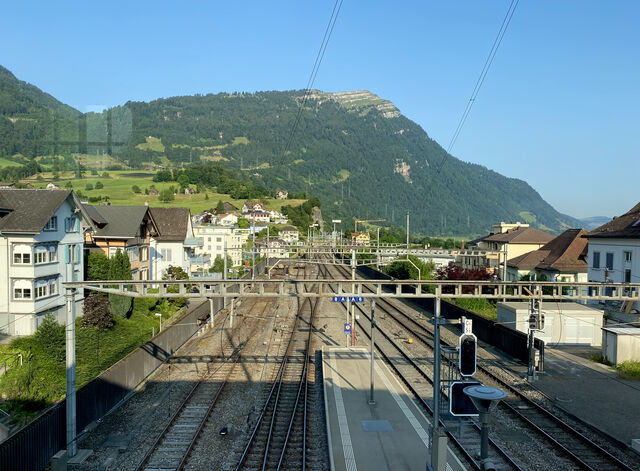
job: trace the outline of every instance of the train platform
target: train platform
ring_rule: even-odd
[[[324,347],[322,351],[322,367],[324,382],[325,407],[331,467],[332,471],[383,470],[425,470],[430,456],[429,421],[415,403],[413,399],[380,358],[375,358],[374,394],[375,404],[369,406],[370,382],[370,353],[366,348]],[[465,469],[449,449],[447,459],[447,471],[457,471]]]

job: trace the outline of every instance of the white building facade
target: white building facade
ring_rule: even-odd
[[[0,332],[9,335],[29,335],[35,332],[47,313],[53,314],[60,323],[66,322],[66,308],[65,291],[61,283],[84,280],[84,231],[91,226],[89,219],[82,211],[80,203],[72,192],[67,190],[8,190],[0,192]],[[75,294],[76,315],[82,315],[83,292],[79,289]]]
[[[195,250],[195,255],[200,257],[206,255],[210,256],[210,264],[214,264],[216,257],[224,258],[225,252],[232,259],[232,266],[236,267],[242,265],[242,247],[246,244],[248,237],[248,231],[240,229],[234,226],[205,224],[193,226],[194,237],[198,239],[198,246]],[[208,270],[209,266],[202,267]],[[192,265],[192,271],[198,271],[194,269]]]

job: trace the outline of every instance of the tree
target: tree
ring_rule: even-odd
[[[71,181],[67,181],[66,185],[65,183],[65,188],[69,189],[73,189],[73,185]]]
[[[87,183],[85,187],[85,190],[89,191],[93,190],[94,187],[93,186],[91,183]]]
[[[224,208],[224,204],[222,200],[218,200],[215,210],[215,214],[222,214],[225,212]]]
[[[86,276],[88,281],[101,280],[105,280],[109,279],[110,260],[104,253],[100,252],[89,253],[87,260],[87,271]]]
[[[170,265],[167,269],[166,273],[162,277],[163,280],[189,280],[189,275],[182,267]]]
[[[165,203],[166,203],[170,202],[174,200],[174,194],[172,190],[170,189],[165,189],[160,192],[159,197],[159,201]]]
[[[94,326],[101,330],[110,329],[114,324],[114,319],[108,298],[103,295],[96,293],[92,293],[85,298],[83,305],[83,316],[81,325],[84,327],[90,326]]]
[[[224,259],[217,255],[212,266],[209,270],[210,273],[223,273],[224,271]],[[231,268],[233,264],[231,257],[230,258],[227,254],[227,268]]]
[[[247,219],[245,218],[239,218],[238,221],[238,227],[242,229],[248,229],[249,227],[249,223]]]
[[[188,186],[190,182],[188,176],[184,174],[183,174],[178,177],[177,181],[180,186],[180,187],[184,188]]]
[[[98,181],[97,181],[95,185],[95,189],[102,189],[104,186],[102,182]]]
[[[58,323],[54,315],[50,313],[46,313],[42,321],[35,334],[35,339],[42,348],[55,362],[64,362],[65,356],[65,327]]]
[[[204,197],[205,201],[206,201],[210,200],[209,199],[208,193],[205,193],[205,199]]]
[[[133,185],[132,187],[132,191],[137,194],[141,193],[141,190],[139,186],[137,185]]]
[[[127,254],[118,249],[114,257],[111,257],[108,274],[108,279],[113,280],[131,280],[131,268],[129,259]],[[114,317],[119,318],[125,318],[131,310],[132,304],[132,299],[129,297],[113,294],[109,294],[109,299]]]

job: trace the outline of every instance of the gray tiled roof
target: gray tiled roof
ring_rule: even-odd
[[[158,234],[154,239],[163,240],[184,241],[187,236],[188,224],[190,217],[190,210],[187,208],[174,207],[176,208],[167,208],[156,207],[148,209],[158,229]]]
[[[145,218],[148,208],[147,206],[98,206],[82,205],[97,226],[94,237],[99,238],[133,238],[139,236],[140,228]],[[107,222],[105,226],[104,221]]]
[[[71,194],[71,190],[47,190],[25,189],[0,189],[0,206],[7,206],[3,209],[12,209],[9,213],[0,219],[0,232],[9,233],[38,233],[42,231],[45,225],[55,213],[60,206]]]

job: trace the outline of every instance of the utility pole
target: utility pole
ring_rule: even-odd
[[[65,294],[67,311],[66,320],[66,432],[67,456],[70,458],[75,456],[77,452],[76,433],[76,379],[75,322],[76,318],[75,309],[75,300],[76,288],[66,288]]]
[[[380,229],[378,226],[377,231],[377,248],[376,265],[376,269],[378,269],[379,271],[380,265]]]
[[[374,394],[374,366],[375,368],[374,347],[375,343],[374,338],[374,332],[376,324],[374,319],[375,309],[375,299],[371,299],[371,330],[370,334],[371,342],[371,349],[370,354],[371,354],[370,377],[370,396],[368,402],[369,405],[375,405]]]
[[[352,336],[351,343],[353,347],[355,344],[355,303],[351,303],[351,325],[352,323],[351,332]],[[356,258],[355,249],[352,249],[351,272],[351,278],[353,282],[356,278]],[[352,287],[351,291],[353,296],[355,296],[355,283],[352,283]]]
[[[223,245],[223,280],[227,281],[227,269],[228,271],[227,262],[227,238],[225,235]],[[227,303],[227,299],[225,295],[223,298],[223,308],[225,308]],[[225,293],[223,294],[226,294],[226,284],[225,287]],[[213,316],[213,310],[211,315]]]
[[[269,266],[269,258],[270,242],[269,244],[270,238],[270,227],[271,226],[267,225],[267,245],[266,262],[267,270]]]
[[[409,257],[409,246],[410,242],[409,229],[409,221],[410,215],[409,211],[407,211],[406,220],[406,229],[407,235],[406,235],[407,255],[407,260]]]
[[[440,315],[441,307],[441,286],[437,285],[436,292],[433,323],[434,321],[434,359],[433,363],[434,367],[433,390],[433,414],[432,435],[431,458],[431,466],[434,471],[445,471],[446,459],[447,447],[446,443],[447,439],[440,426],[439,412],[440,402],[440,353],[440,327],[441,319]]]
[[[252,232],[253,236],[252,241],[253,239],[252,256],[252,280],[256,279],[255,278],[255,252],[256,248],[255,241],[255,222],[252,228]]]

